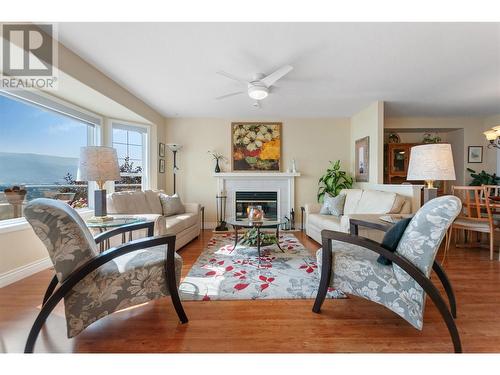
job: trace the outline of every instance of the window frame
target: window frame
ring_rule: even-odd
[[[90,146],[96,145],[97,146],[102,144],[103,136],[103,128],[104,118],[97,114],[61,99],[41,91],[15,90],[0,90],[0,95],[24,103],[45,109],[87,124],[87,145]],[[97,187],[95,183],[89,181],[87,188],[87,196],[88,208],[81,209],[77,210],[82,213],[93,209],[94,205],[94,192]],[[0,229],[13,230],[16,223],[26,223],[25,217],[0,220]]]
[[[152,162],[151,152],[153,135],[153,128],[151,124],[140,123],[117,119],[109,119],[110,129],[110,138],[109,143],[112,148],[113,146],[113,130],[115,127],[130,131],[136,130],[142,134],[142,167],[141,190],[146,190],[151,188],[152,184],[152,178],[154,171],[152,168],[153,163]],[[114,182],[113,184],[113,190],[114,188]]]

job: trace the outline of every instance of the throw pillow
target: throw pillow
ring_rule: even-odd
[[[386,233],[381,243],[381,247],[392,252],[395,252],[399,243],[401,238],[405,231],[412,218],[401,219],[390,229]],[[393,262],[381,255],[377,258],[377,262],[384,265],[389,265]]]
[[[345,200],[346,196],[345,194],[341,194],[335,197],[330,196],[328,193],[325,193],[323,205],[320,210],[320,214],[331,215],[339,217],[343,214]]]
[[[179,196],[176,194],[169,196],[165,194],[160,194],[160,199],[163,211],[163,216],[170,216],[185,213],[185,209],[181,201]]]

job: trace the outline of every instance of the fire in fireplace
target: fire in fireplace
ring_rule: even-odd
[[[247,208],[250,206],[261,206],[264,212],[264,218],[272,220],[276,220],[278,215],[278,201],[277,192],[261,191],[237,191],[235,198],[235,214],[236,220],[242,220],[247,218]]]

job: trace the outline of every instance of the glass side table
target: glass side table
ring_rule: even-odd
[[[144,217],[114,217],[113,220],[105,221],[101,222],[91,221],[87,221],[86,225],[90,228],[99,230],[99,234],[115,228],[126,226],[129,228],[129,241],[132,241],[132,233],[134,230],[143,229],[146,227],[149,237],[154,235],[154,221],[148,219]],[[100,252],[110,248],[110,243],[109,239],[107,239],[99,244],[100,248]],[[122,232],[122,243],[126,243],[126,232]]]

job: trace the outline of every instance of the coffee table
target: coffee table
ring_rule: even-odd
[[[280,250],[284,253],[285,251],[280,247],[279,240],[279,226],[285,223],[285,220],[267,220],[265,219],[261,221],[237,220],[234,218],[227,219],[227,223],[233,226],[235,233],[235,238],[234,247],[236,248],[238,241],[238,230],[241,228],[257,228],[257,249],[260,263],[261,252],[260,254],[261,240],[261,229],[266,228],[276,228],[276,244]]]

